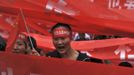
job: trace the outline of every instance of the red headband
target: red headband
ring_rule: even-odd
[[[54,34],[53,32],[54,37],[71,37],[69,30],[63,27],[59,27],[59,28],[54,29]]]

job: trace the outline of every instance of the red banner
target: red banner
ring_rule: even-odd
[[[63,59],[58,59],[42,57],[34,56],[30,56],[15,54],[8,54],[0,53],[0,74],[3,75],[99,75],[97,74],[102,75],[132,75],[134,74],[133,70],[134,70],[133,68],[128,68],[116,66],[113,65],[99,64],[87,62],[82,62],[69,60]]]
[[[26,19],[30,19],[31,18],[38,19],[34,22],[39,23],[43,23],[38,21],[41,20],[46,20],[52,22],[61,22],[71,24],[72,28],[76,31],[94,33],[98,34],[115,35],[128,36],[133,37],[134,32],[133,27],[134,20],[133,15],[134,11],[132,9],[134,8],[133,5],[133,1],[129,0],[103,0],[100,2],[101,1],[91,0],[92,1],[86,0],[82,1],[76,0],[63,0],[65,1],[57,0],[40,0],[38,4],[36,1],[30,0],[21,0],[17,1],[17,0],[12,1],[4,0],[5,1],[0,1],[0,10],[2,13],[6,13],[10,15],[11,17],[12,15],[17,16],[20,12],[20,8],[21,8]],[[44,26],[48,26],[50,25],[42,24]],[[33,28],[37,30],[39,29],[35,28]],[[44,3],[41,3],[42,2]]]
[[[107,59],[111,61],[112,62],[114,63],[112,64],[119,64],[120,62],[125,60],[126,61],[130,61],[134,66],[134,39],[130,38],[117,38],[115,39],[96,40],[82,41],[72,41],[72,45],[73,49],[79,50],[85,53],[87,53],[87,55],[98,58],[103,59]],[[48,52],[55,49],[52,42],[52,38],[51,37],[47,37],[35,34],[31,34],[35,39],[36,37],[38,47],[39,47],[43,50],[47,51]]]
[[[47,34],[49,33],[45,33],[57,22],[60,22],[70,24],[74,31],[85,32],[107,35],[114,35],[123,36],[134,37],[134,19],[133,15],[134,11],[131,9],[134,9],[132,0],[80,0],[38,0],[38,2],[35,0],[1,0],[0,3],[0,24],[1,22],[0,28],[3,29],[7,30],[12,26],[8,26],[7,23],[11,25],[12,21],[9,17],[14,17],[16,20],[19,13],[20,14],[22,15],[19,17],[24,17],[19,19],[22,23],[19,22],[18,29],[16,26],[12,33],[10,31],[11,36],[9,38],[7,47],[7,51],[10,51],[12,48],[18,33],[21,29],[19,30],[20,25],[24,30],[26,24],[27,25],[32,29],[33,29],[43,34]],[[100,74],[101,75],[134,75],[133,69],[123,68],[111,65],[106,65],[90,63],[82,62],[74,62],[74,61],[49,58],[32,56],[28,56],[12,54],[2,54],[4,53],[0,54],[0,62],[1,68],[0,66],[1,75],[64,75],[90,75],[88,74],[96,75]],[[89,52],[87,53],[91,56],[103,59],[107,59],[111,60],[115,59],[120,60],[126,60],[133,61],[134,59],[134,44],[133,46],[134,41],[133,39],[125,38],[121,39],[102,40],[94,41],[88,41],[74,42],[72,43],[72,47],[77,50],[84,50]],[[52,41],[50,36],[45,38],[43,37],[39,38],[38,36],[37,43],[38,41],[38,46],[48,50],[54,49],[54,48],[51,41]],[[6,16],[2,14],[7,14],[8,16],[7,21],[4,21],[7,19],[1,17]],[[49,22],[51,23],[44,22],[42,21],[44,20]],[[24,20],[26,21],[24,24]]]

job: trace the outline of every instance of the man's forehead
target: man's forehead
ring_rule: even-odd
[[[62,27],[58,27],[54,29],[54,33],[56,31],[63,31],[70,32],[70,30],[68,28],[64,27],[60,26]]]
[[[70,32],[68,28],[64,27],[57,27],[59,28],[55,28],[53,32],[54,37],[66,37],[70,36]]]
[[[62,26],[58,27],[57,26],[54,30],[54,31],[58,29],[68,30],[69,32],[69,28]]]

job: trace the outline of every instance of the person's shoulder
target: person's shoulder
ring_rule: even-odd
[[[103,63],[103,60],[98,58],[90,57],[91,62],[99,63]]]
[[[90,62],[99,63],[103,63],[103,61],[101,59],[88,56],[86,53],[82,53],[79,51],[78,50],[79,53],[78,60],[83,61]]]
[[[54,50],[55,51],[49,52],[45,55],[48,57],[59,57],[59,55],[58,51]]]
[[[87,53],[81,53],[79,50],[78,53],[79,51],[79,55],[77,59],[77,60],[84,61],[90,61],[89,55],[88,57],[86,54]]]
[[[58,53],[54,50],[54,51],[49,52],[45,55],[48,56],[52,56]]]

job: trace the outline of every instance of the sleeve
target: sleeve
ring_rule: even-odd
[[[96,58],[90,57],[90,61],[92,62],[99,63],[103,63],[103,60]]]

